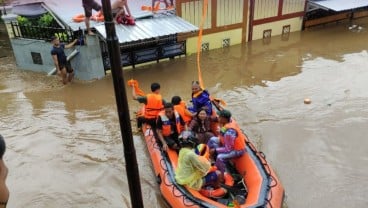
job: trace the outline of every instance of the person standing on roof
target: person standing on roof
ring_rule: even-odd
[[[69,61],[68,61],[64,51],[64,49],[72,48],[77,42],[78,41],[77,39],[73,41],[73,42],[66,45],[60,42],[59,38],[55,36],[51,36],[51,42],[53,46],[51,50],[51,54],[57,71],[57,74],[62,78],[62,82],[65,86],[68,82],[71,82],[74,76],[74,71],[71,66]]]
[[[85,18],[85,23],[88,35],[92,35],[95,34],[91,31],[90,24],[90,19],[92,15],[92,10],[94,10],[102,14],[102,8],[100,4],[93,0],[82,0],[83,8],[84,8]]]
[[[134,87],[132,87],[132,95],[133,99],[145,105],[144,117],[144,121],[142,122],[149,124],[153,130],[156,126],[156,121],[157,117],[161,110],[163,110],[163,106],[165,102],[162,97],[160,93],[160,84],[158,83],[152,83],[151,86],[151,92],[153,93],[150,93],[144,96],[139,96],[137,95],[135,89],[134,91]],[[140,128],[139,124],[138,127]]]

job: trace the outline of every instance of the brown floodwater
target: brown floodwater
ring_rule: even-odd
[[[353,21],[363,29],[349,30],[349,22],[343,22],[292,34],[288,38],[272,37],[270,44],[264,44],[261,39],[244,45],[202,53],[201,66],[205,85],[214,96],[224,99],[238,122],[258,148],[265,153],[269,162],[277,173],[286,191],[286,206],[294,208],[367,207],[368,177],[368,142],[366,138],[368,117],[368,46],[368,18]],[[63,87],[56,77],[49,77],[44,74],[18,70],[1,31],[0,52],[6,56],[0,59],[0,133],[5,137],[8,148],[4,159],[9,168],[7,183],[11,192],[9,206],[34,208],[45,207],[76,207],[80,208],[101,207],[130,207],[130,198],[111,75],[99,80],[87,82],[78,81]],[[188,101],[190,96],[190,82],[197,79],[196,55],[124,71],[125,80],[133,78],[138,80],[142,89],[148,92],[151,81],[161,83],[163,96],[169,101],[173,95],[179,95]],[[143,140],[137,133],[134,137],[143,197],[145,207],[166,207],[155,181],[151,163]],[[127,88],[131,118],[139,106],[132,98]],[[313,102],[307,105],[302,102],[307,97]]]

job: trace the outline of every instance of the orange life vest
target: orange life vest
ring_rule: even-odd
[[[183,101],[181,101],[180,104],[174,106],[174,108],[181,116],[184,121],[184,122],[188,124],[191,121],[192,117],[188,115],[185,114],[186,106],[185,102]]]
[[[165,115],[165,111],[161,111],[159,114],[160,118],[161,116],[162,126],[162,135],[165,136],[170,136],[172,132],[171,125],[169,118]],[[183,128],[180,122],[180,116],[178,112],[176,111],[174,111],[175,116],[176,126],[178,134],[180,134],[182,132]]]
[[[147,100],[147,104],[145,106],[145,113],[144,117],[148,119],[155,119],[163,108],[162,97],[160,94],[147,94],[146,96]]]
[[[247,139],[246,138],[240,129],[238,125],[234,122],[229,121],[231,122],[227,123],[224,127],[221,128],[230,129],[230,128],[233,129],[237,132],[237,137],[234,142],[234,150],[244,150],[246,146],[245,142],[246,142]],[[220,140],[222,144],[224,140],[224,139],[222,135],[220,133]]]

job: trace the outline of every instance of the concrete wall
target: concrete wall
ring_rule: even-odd
[[[207,43],[209,44],[209,48],[210,50],[220,48],[224,47],[223,46],[223,40],[225,39],[229,39],[230,41],[230,45],[234,45],[241,44],[242,34],[242,29],[233,29],[235,30],[230,30],[211,34],[205,35],[202,36],[202,43]],[[197,45],[198,37],[196,36],[197,37],[188,38],[187,41],[187,54],[189,55],[197,52]]]
[[[297,17],[295,18],[294,18],[267,23],[259,25],[254,26],[253,29],[253,40],[262,39],[263,37],[263,31],[271,29],[272,31],[272,36],[282,35],[283,26],[290,25],[290,32],[301,31],[302,27],[303,19],[302,17]]]
[[[50,53],[52,46],[51,42],[46,42],[42,40],[37,40],[18,38],[12,38],[11,42],[16,60],[17,66],[21,69],[47,73],[55,67]],[[87,80],[98,79],[104,77],[105,75],[99,43],[97,36],[88,36],[86,46],[75,46],[74,48],[65,50],[66,55],[70,54],[76,47],[80,52],[71,60],[71,64],[75,71],[75,78],[82,80]],[[42,64],[35,64],[32,58],[31,52],[40,54],[42,62]]]

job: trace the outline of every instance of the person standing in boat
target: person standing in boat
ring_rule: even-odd
[[[216,170],[215,171],[211,171],[213,168],[210,163],[208,159],[202,156],[197,155],[194,150],[198,143],[198,140],[191,131],[185,131],[179,136],[179,141],[182,148],[180,149],[178,159],[178,165],[175,171],[175,180],[181,185],[185,185],[195,190],[200,190],[203,186],[208,185],[213,185],[214,187],[218,187],[219,183],[223,181],[223,177],[221,172]]]
[[[217,117],[212,117],[208,116],[205,109],[201,108],[196,114],[191,121],[188,127],[189,130],[194,132],[196,135],[199,141],[199,143],[203,144],[207,144],[210,138],[214,137],[215,136],[211,129],[213,122],[217,122],[218,121]]]
[[[189,125],[190,121],[191,121],[194,114],[189,111],[184,101],[183,102],[180,96],[173,96],[171,100],[172,104],[174,105],[174,109],[180,114],[186,124]]]
[[[73,42],[66,45],[64,43],[60,43],[60,39],[56,36],[52,36],[51,38],[51,42],[53,46],[51,50],[51,54],[55,65],[57,74],[62,78],[62,82],[65,86],[68,82],[71,82],[74,76],[74,71],[71,66],[69,61],[67,61],[67,57],[65,54],[64,49],[72,48],[77,42],[77,39],[73,41]]]
[[[163,110],[163,106],[165,102],[162,97],[160,93],[160,84],[158,83],[152,83],[151,86],[151,92],[153,93],[150,93],[144,96],[138,96],[135,90],[133,85],[132,90],[132,95],[133,99],[145,105],[145,109],[143,117],[143,119],[138,118],[138,128],[141,128],[142,123],[146,123],[150,125],[153,130],[156,128],[156,120],[158,116],[159,113]]]
[[[221,110],[218,114],[219,117],[220,131],[219,137],[213,137],[209,140],[208,145],[210,149],[210,155],[217,158],[215,163],[218,169],[225,173],[226,169],[226,162],[232,159],[242,156],[246,151],[245,146],[246,148],[246,139],[242,132],[236,123],[231,121],[231,112],[227,110]]]
[[[5,164],[3,158],[6,148],[5,140],[4,139],[2,135],[0,135],[0,208],[5,208],[7,204],[9,197],[9,192],[8,188],[6,184],[6,180],[8,172],[8,169]]]
[[[85,23],[88,35],[92,35],[95,34],[91,31],[90,24],[90,19],[92,15],[92,10],[94,10],[100,13],[102,13],[102,8],[100,4],[93,0],[82,0],[82,4],[84,9],[85,17]]]
[[[199,109],[203,108],[207,109],[206,110],[207,115],[211,116],[212,114],[212,105],[210,97],[210,95],[207,90],[203,90],[200,86],[199,82],[197,81],[193,81],[192,84],[192,104],[193,106],[188,108],[191,112],[196,113]]]
[[[187,127],[187,126],[182,118],[179,113],[175,110],[174,111],[174,107],[172,103],[165,103],[164,108],[164,110],[160,112],[158,117],[157,120],[157,135],[162,144],[163,150],[166,151],[168,147],[175,150],[179,150],[180,148],[178,138],[180,134],[185,128],[186,131]]]

